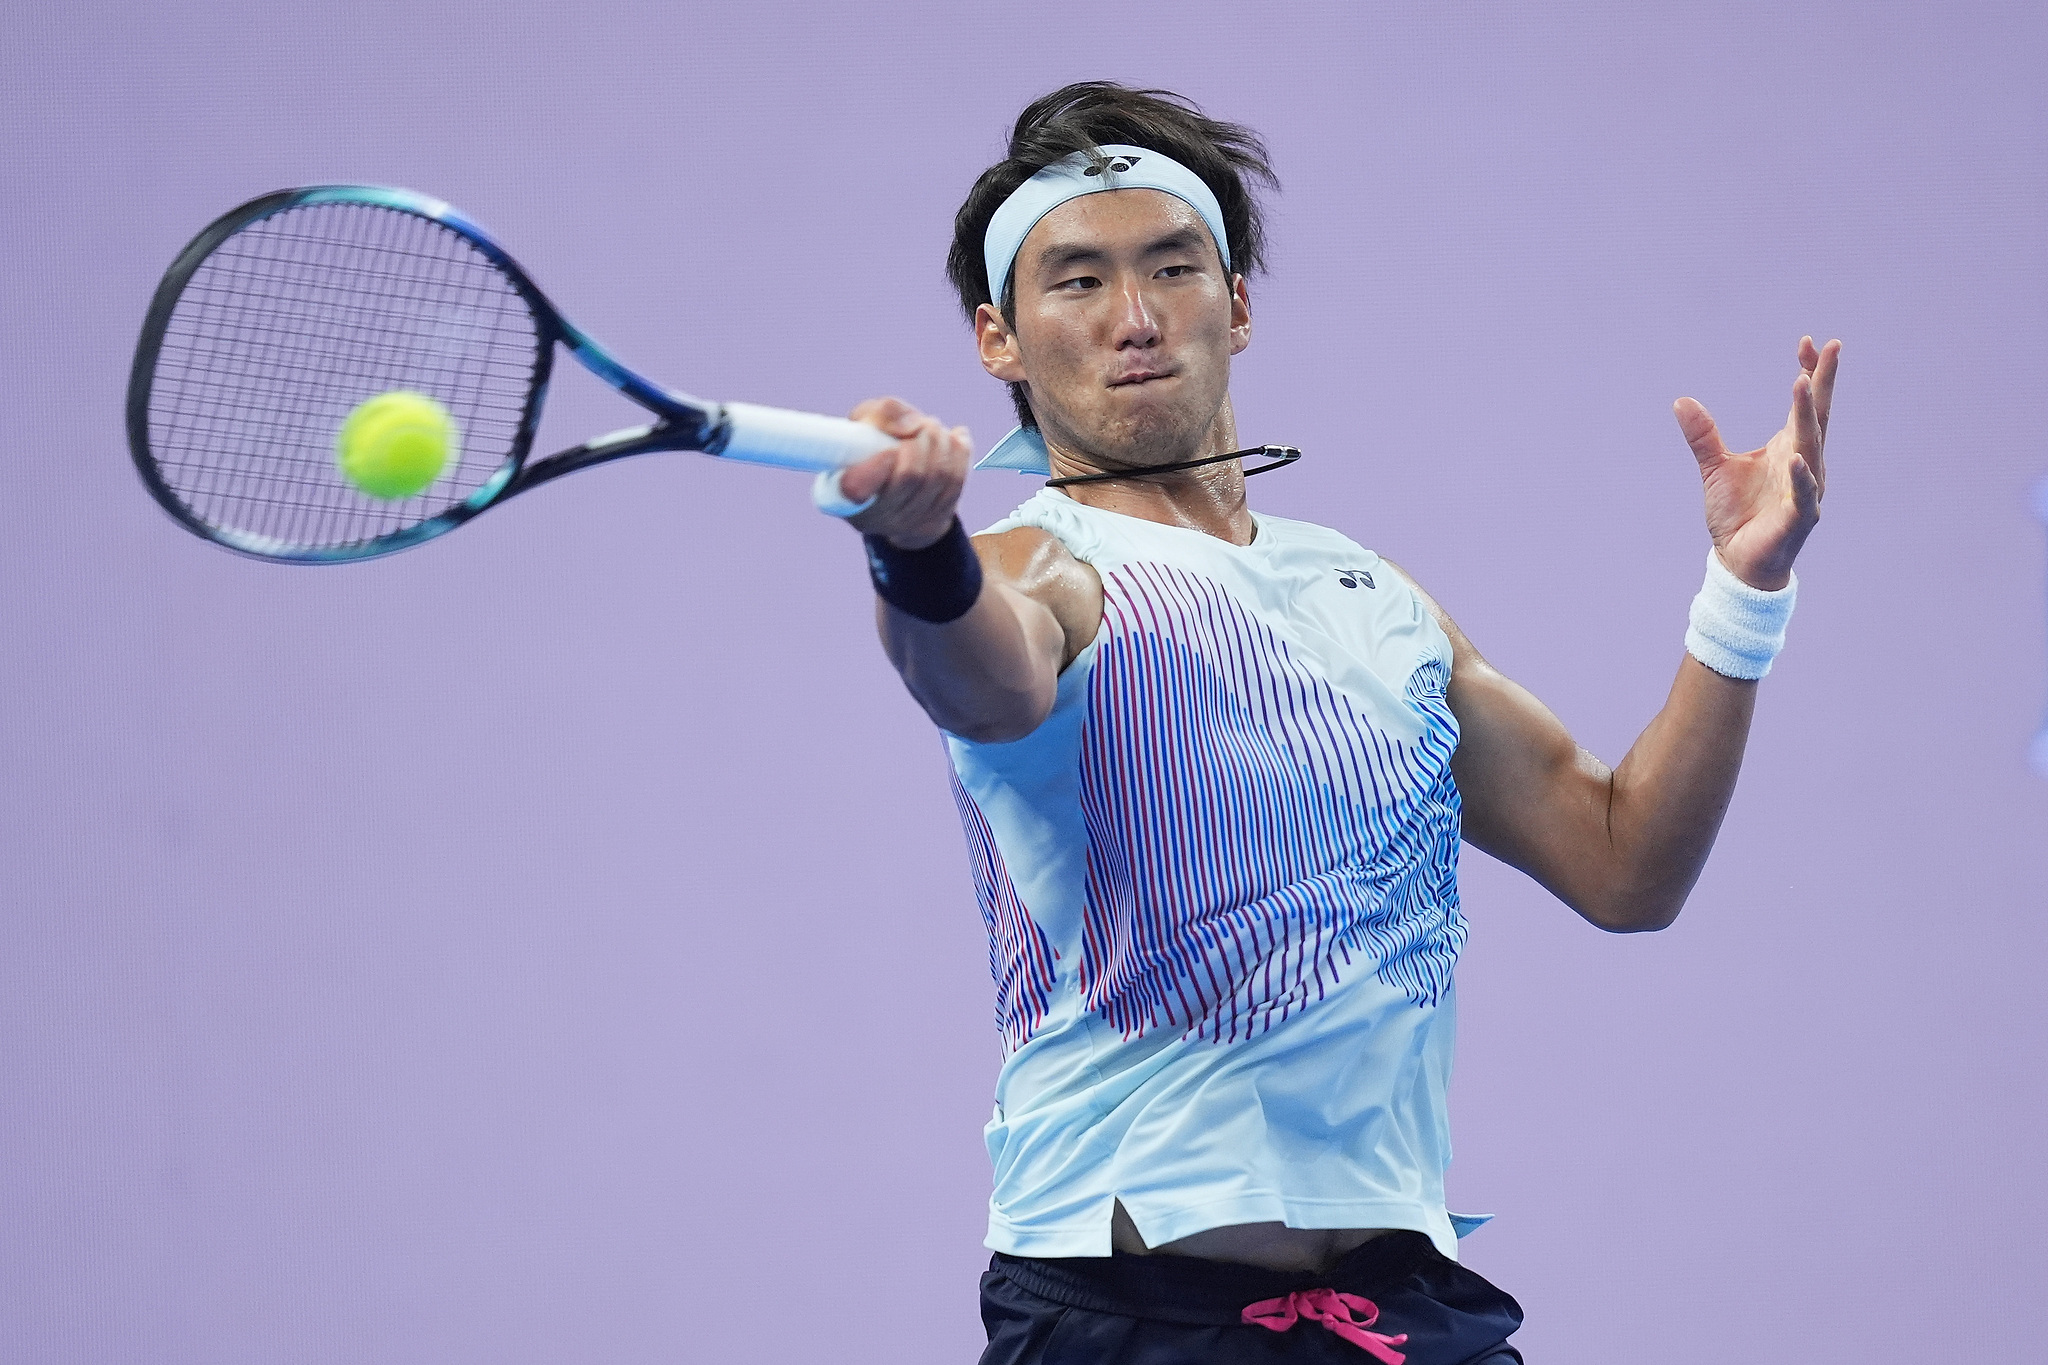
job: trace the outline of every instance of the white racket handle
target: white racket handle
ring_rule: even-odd
[[[865,423],[811,413],[736,402],[723,405],[732,430],[726,446],[717,453],[722,458],[807,471],[834,471],[898,443],[895,438]]]
[[[856,503],[846,496],[841,485],[842,469],[820,471],[815,477],[812,488],[812,499],[817,510],[828,515],[844,519],[859,515],[873,506],[877,500],[878,494]]]

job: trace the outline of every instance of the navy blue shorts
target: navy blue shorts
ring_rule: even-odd
[[[1294,1273],[1172,1255],[1039,1259],[995,1255],[981,1283],[981,1307],[989,1341],[980,1365],[1280,1365],[1281,1361],[1325,1365],[1382,1365],[1398,1356],[1408,1365],[1519,1365],[1523,1357],[1505,1341],[1521,1324],[1523,1313],[1514,1299],[1478,1275],[1441,1256],[1422,1233],[1395,1232],[1369,1240],[1322,1274]],[[1255,1322],[1246,1322],[1243,1310],[1255,1306]]]

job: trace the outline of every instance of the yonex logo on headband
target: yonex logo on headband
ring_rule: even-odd
[[[1117,156],[1092,162],[1082,174],[1092,177],[1099,175],[1106,169],[1114,173],[1123,173],[1132,169],[1142,158],[1134,156]]]

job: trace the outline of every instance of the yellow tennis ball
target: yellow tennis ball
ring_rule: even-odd
[[[442,404],[421,392],[396,390],[374,396],[355,406],[341,426],[334,440],[338,467],[348,481],[370,497],[394,501],[413,496],[428,488],[458,453],[459,434],[455,421]]]

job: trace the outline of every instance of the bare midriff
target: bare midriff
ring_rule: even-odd
[[[1317,1272],[1327,1270],[1354,1248],[1391,1230],[1387,1229],[1297,1229],[1276,1221],[1211,1228],[1155,1247],[1147,1246],[1120,1201],[1113,1208],[1112,1247],[1115,1252],[1136,1255],[1175,1255],[1250,1265],[1272,1270]]]

